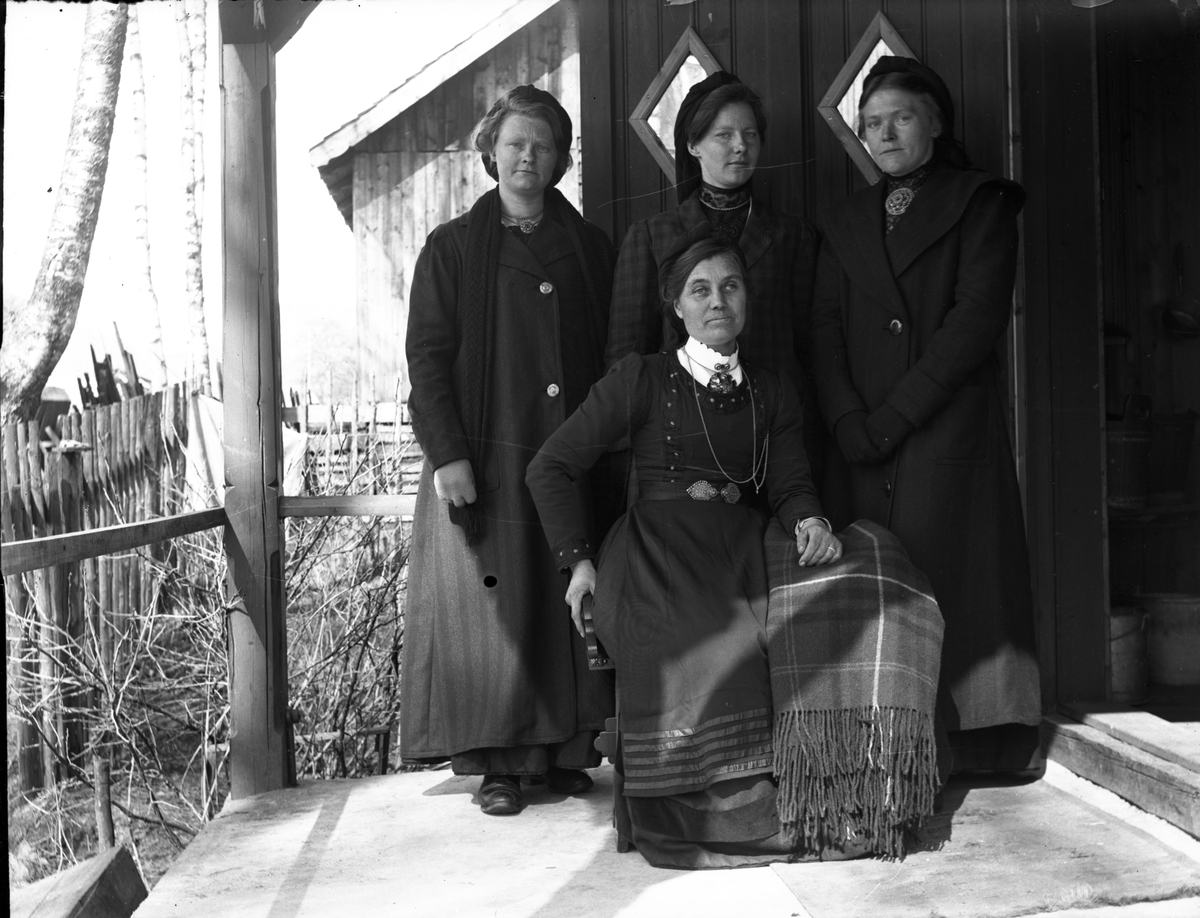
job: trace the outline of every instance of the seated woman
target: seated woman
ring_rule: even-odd
[[[746,268],[737,246],[713,237],[705,222],[681,238],[663,262],[661,292],[664,308],[685,343],[652,355],[629,354],[595,385],[582,406],[549,438],[529,467],[526,478],[558,565],[572,570],[567,600],[579,631],[583,595],[594,592],[594,625],[618,671],[620,742],[615,816],[618,832],[654,865],[684,868],[743,866],[818,854],[797,849],[779,822],[773,773],[771,685],[767,654],[768,581],[763,543],[766,520],[750,501],[762,489],[774,515],[794,538],[793,558],[803,568],[839,560],[842,546],[821,515],[803,444],[799,398],[775,373],[739,362],[737,340],[747,309]],[[571,486],[602,454],[629,437],[639,473],[639,499],[612,530],[598,556]]]

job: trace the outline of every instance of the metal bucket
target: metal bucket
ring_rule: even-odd
[[[1200,595],[1180,593],[1143,594],[1138,599],[1140,606],[1147,612],[1147,650],[1151,681],[1157,684],[1174,685],[1200,685]]]
[[[1122,704],[1138,704],[1147,700],[1149,693],[1149,672],[1145,623],[1146,615],[1139,607],[1114,607],[1111,611],[1110,627],[1111,659],[1110,682],[1111,700]]]

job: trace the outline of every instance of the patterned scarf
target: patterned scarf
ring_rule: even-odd
[[[845,552],[839,563],[803,569],[797,565],[795,539],[773,520],[765,536],[769,585],[767,634],[774,716],[774,750],[780,819],[795,844],[813,852],[850,843],[867,846],[874,854],[902,857],[904,834],[931,814],[938,786],[934,718],[944,623],[926,576],[912,565],[898,539],[882,526],[861,519],[839,534]]]
[[[721,189],[703,182],[698,193],[699,201],[713,229],[712,234],[726,242],[732,244],[738,241],[747,221],[752,208],[751,200],[750,181],[733,189]]]

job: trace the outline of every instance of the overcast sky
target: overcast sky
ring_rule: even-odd
[[[352,236],[310,161],[308,149],[513,4],[508,0],[323,0],[277,58],[277,123],[280,247],[280,288],[285,386],[298,386],[313,349],[331,340],[353,341],[354,259]],[[86,5],[5,0],[4,201],[3,282],[6,301],[27,298],[36,277],[59,179],[70,120]],[[168,362],[175,375],[183,369],[186,346],[180,154],[180,74],[173,7],[165,2],[139,4],[147,94],[151,240],[154,282],[163,318]],[[89,344],[100,353],[113,349],[112,324],[115,319],[126,348],[135,354],[141,375],[152,375],[148,313],[138,302],[131,263],[133,174],[127,81],[123,81],[101,214],[77,326],[70,347],[51,380],[77,399],[75,378],[90,370]],[[204,243],[210,346],[220,350],[220,121],[215,0],[210,0],[210,54],[205,113],[208,190]]]

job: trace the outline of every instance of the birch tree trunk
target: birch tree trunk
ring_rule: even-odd
[[[186,0],[188,10],[187,23],[188,45],[193,69],[192,90],[196,131],[194,150],[195,175],[196,221],[199,229],[203,231],[206,179],[204,153],[204,145],[207,50],[207,0]]]
[[[163,341],[161,314],[152,279],[150,243],[148,225],[148,167],[146,125],[146,105],[144,75],[141,48],[138,6],[130,5],[129,12],[127,43],[127,78],[130,82],[131,119],[134,151],[134,219],[136,243],[139,260],[140,294],[153,319],[151,349],[158,364],[161,384],[165,387],[168,381],[168,372]]]
[[[195,71],[188,32],[189,13],[186,2],[177,2],[175,6],[181,75],[182,157],[184,193],[185,283],[189,321],[189,361],[188,372],[193,389],[208,394],[212,393],[211,381],[217,378],[211,359],[205,320],[200,217],[197,208],[197,132],[195,97]]]
[[[0,417],[6,422],[14,418],[32,418],[48,377],[63,354],[75,325],[106,177],[127,27],[127,5],[97,2],[88,7],[73,113],[59,191],[48,233],[41,266],[29,300],[24,307],[5,310],[3,343],[0,347]]]

